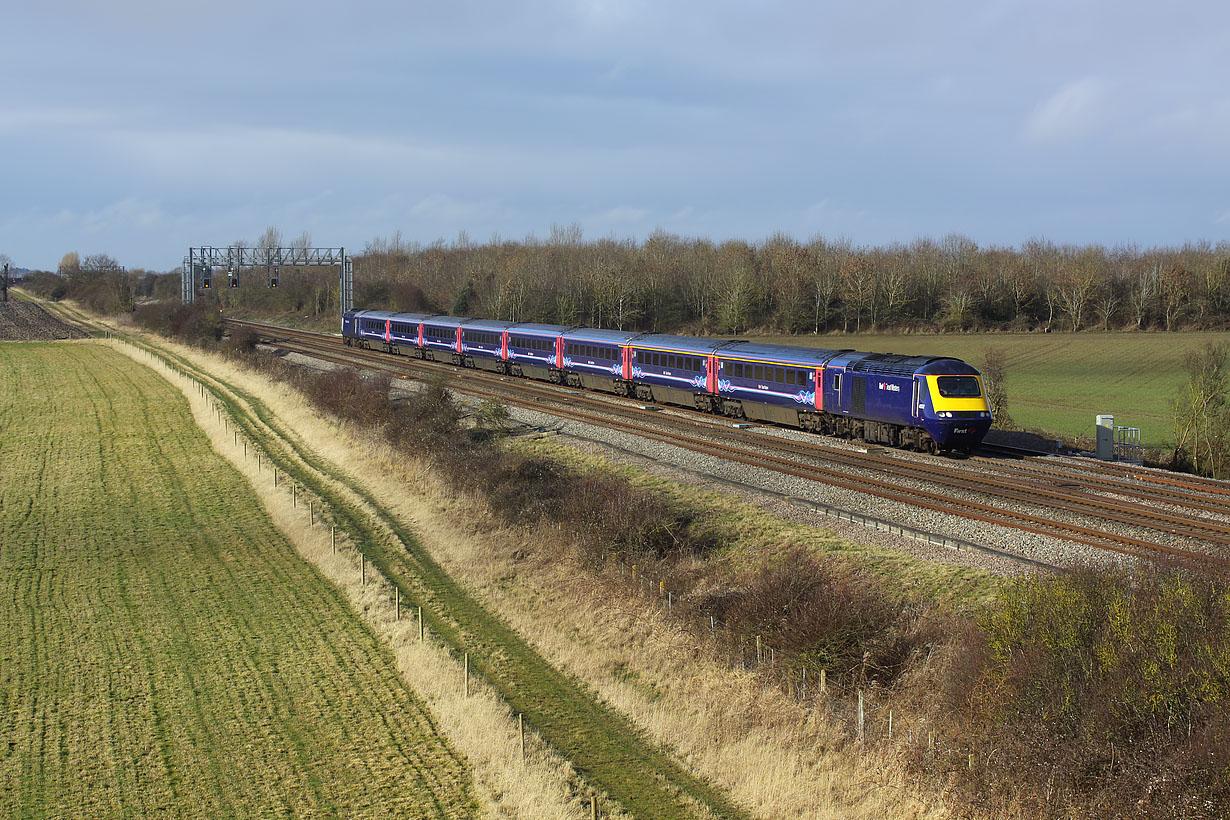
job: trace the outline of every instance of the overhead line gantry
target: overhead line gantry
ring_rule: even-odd
[[[322,248],[229,246],[225,247],[200,246],[190,248],[183,265],[181,277],[181,299],[184,304],[194,304],[198,288],[213,288],[212,278],[215,270],[226,270],[230,287],[238,287],[242,270],[265,268],[268,287],[277,287],[282,268],[335,267],[339,268],[339,303],[342,314],[353,308],[353,261],[346,254],[344,247]]]

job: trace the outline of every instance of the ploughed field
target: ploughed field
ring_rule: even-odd
[[[1117,425],[1139,427],[1145,447],[1163,447],[1172,441],[1170,405],[1187,378],[1182,368],[1184,355],[1207,344],[1230,340],[1228,333],[1163,333],[1091,332],[1087,333],[906,335],[800,336],[763,338],[758,341],[908,354],[930,354],[954,356],[981,368],[988,349],[1000,350],[1008,367],[1009,409],[1018,426],[1041,429],[1063,436],[1093,436],[1095,414],[1112,413]]]
[[[18,301],[17,296],[10,290],[10,301],[0,303],[0,340],[46,340],[83,338],[88,335],[83,331],[63,322],[47,313],[44,308],[32,302]]]
[[[286,816],[468,817],[475,813],[465,763],[439,738],[422,703],[405,687],[386,648],[352,613],[342,595],[303,561],[256,504],[244,479],[211,449],[181,394],[154,372],[100,344],[0,344],[0,739],[0,817]]]

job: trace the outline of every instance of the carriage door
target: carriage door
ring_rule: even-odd
[[[921,376],[915,376],[913,380],[913,400],[911,416],[916,419],[922,419],[922,410],[920,405],[921,389]]]

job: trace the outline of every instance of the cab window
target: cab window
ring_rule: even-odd
[[[941,396],[945,398],[979,398],[982,394],[978,380],[972,376],[942,376],[937,378],[937,387]]]

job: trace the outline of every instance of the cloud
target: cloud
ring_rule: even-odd
[[[1076,141],[1096,131],[1105,119],[1106,84],[1097,77],[1089,76],[1065,86],[1035,107],[1027,122],[1027,134],[1032,141],[1041,143]]]

